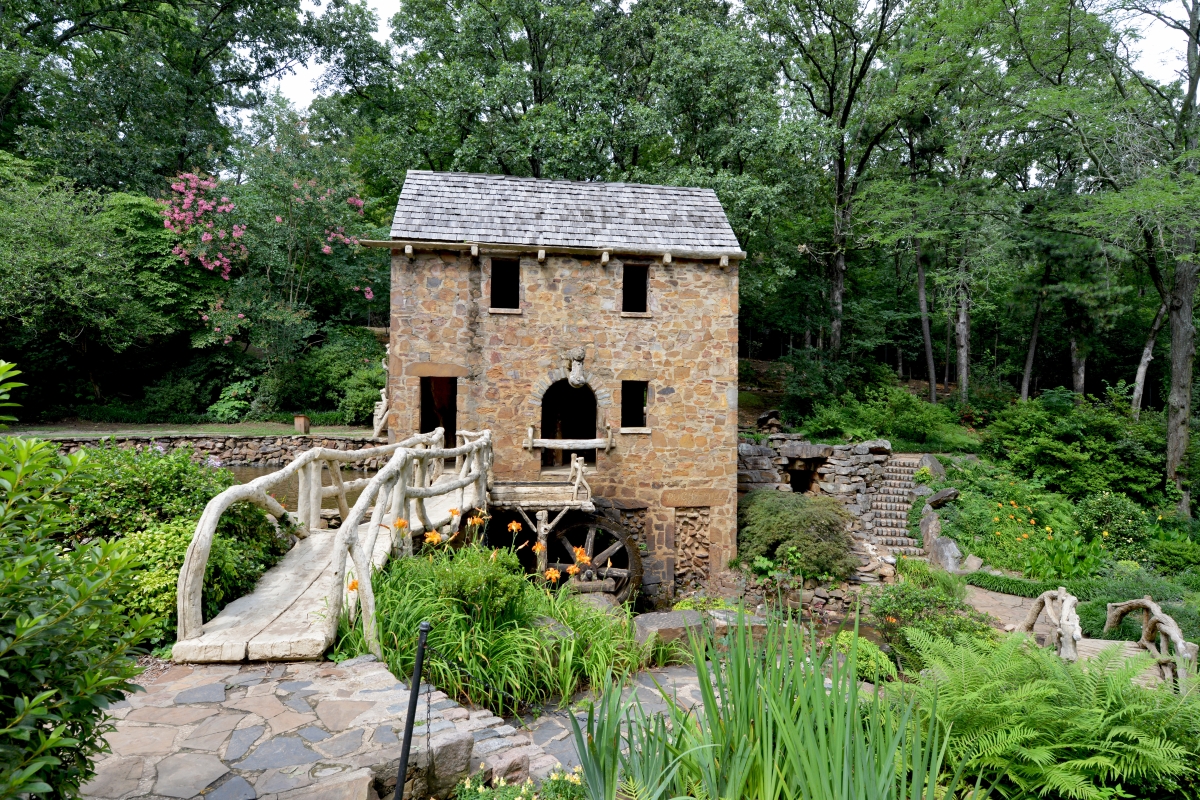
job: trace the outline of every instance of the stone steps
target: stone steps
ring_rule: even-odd
[[[909,459],[891,459],[885,465],[884,474],[872,503],[872,509],[875,513],[873,532],[873,543],[885,547],[892,555],[924,560],[925,551],[909,533],[908,515],[912,505],[909,495],[915,485],[912,478],[919,467],[919,460]]]

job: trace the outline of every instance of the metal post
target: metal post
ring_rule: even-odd
[[[413,677],[410,686],[410,698],[403,738],[398,770],[397,782],[393,800],[403,800],[403,795],[412,737],[415,721],[420,690],[420,685],[424,654],[427,636],[432,627],[428,621],[422,621],[419,626],[419,635],[415,659]],[[431,722],[426,720],[427,726]]]

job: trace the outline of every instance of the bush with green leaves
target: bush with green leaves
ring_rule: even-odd
[[[394,560],[373,577],[380,640],[385,660],[395,675],[412,674],[418,624],[425,619],[433,623],[425,665],[429,682],[450,694],[501,712],[512,713],[558,696],[566,702],[582,686],[601,684],[609,674],[638,670],[651,655],[649,647],[638,645],[631,620],[626,614],[612,615],[583,605],[571,594],[538,586],[525,573],[512,550],[493,550],[474,545],[455,550],[444,545],[425,550],[420,557]],[[369,652],[360,626],[343,617],[333,659],[340,660]],[[551,618],[572,631],[569,635],[539,618]]]
[[[1164,504],[1166,432],[1162,414],[1146,409],[1137,420],[1133,419],[1126,401],[1115,395],[1102,400],[1093,397],[1081,398],[1066,389],[1048,390],[1035,400],[1018,403],[999,412],[984,434],[983,450],[1005,464],[1017,476],[1038,481],[1048,489],[1078,500],[1103,492],[1122,492],[1143,507]]]
[[[231,472],[197,461],[189,448],[167,449],[159,444],[123,449],[112,443],[89,449],[88,468],[79,478],[69,502],[70,518],[67,531],[73,539],[121,536],[182,518],[198,519],[208,501],[226,488],[238,482]],[[233,538],[251,539],[274,530],[264,513],[248,503],[238,503],[222,516],[220,531]]]
[[[130,681],[140,672],[132,656],[152,620],[133,613],[123,606],[135,560],[118,543],[97,539],[70,551],[61,546],[68,522],[64,500],[81,471],[86,454],[61,457],[56,443],[16,437],[0,437],[0,578],[0,797],[54,796],[71,798],[92,775],[92,759],[106,748],[104,736],[112,730],[105,709],[135,688]]]
[[[372,332],[363,328],[347,326],[330,326],[323,331],[324,341],[319,347],[314,347],[290,363],[281,365],[265,379],[263,388],[273,394],[273,407],[262,411],[341,410],[343,414],[354,406],[354,401],[344,409],[340,408],[352,387],[359,396],[365,386],[373,386],[372,410],[383,384],[381,362],[386,350]],[[362,402],[360,398],[357,402],[360,412]],[[360,413],[358,421],[364,421]]]
[[[1101,491],[1084,497],[1077,502],[1075,516],[1082,534],[1091,539],[1101,539],[1117,560],[1145,561],[1148,556],[1147,548],[1149,539],[1153,536],[1155,528],[1151,515],[1121,492]]]
[[[852,540],[845,530],[850,517],[841,504],[831,497],[821,496],[815,497],[771,490],[760,490],[746,494],[738,503],[738,552],[742,562],[754,564],[759,558],[811,578],[845,578],[857,564],[851,555]]]
[[[888,656],[874,643],[850,630],[842,630],[837,635],[834,647],[838,653],[845,656],[850,654],[852,650],[856,650],[856,674],[860,680],[877,683],[883,680],[895,680],[898,674],[896,666]]]
[[[944,405],[930,403],[897,386],[880,386],[866,389],[861,400],[848,393],[832,403],[817,405],[812,414],[801,423],[801,430],[805,435],[821,439],[863,440],[877,438],[888,438],[897,446],[919,445],[924,449],[967,451],[975,450],[975,440],[957,422],[952,411]]]
[[[1152,540],[1147,545],[1149,559],[1157,571],[1164,574],[1176,574],[1192,571],[1200,572],[1200,542],[1186,540],[1176,541]]]
[[[987,617],[948,592],[945,586],[935,581],[923,586],[918,580],[902,579],[896,583],[882,586],[872,598],[870,611],[872,624],[897,656],[901,665],[912,671],[921,670],[922,664],[920,654],[909,647],[905,629],[912,628],[931,635],[952,638],[960,636],[989,639],[995,634]]]
[[[242,419],[250,409],[257,381],[250,379],[232,383],[222,388],[218,400],[207,408],[207,415],[214,421],[224,423],[236,422]]]
[[[134,579],[125,602],[133,609],[156,616],[148,633],[149,641],[158,646],[169,642],[174,636],[176,621],[176,583],[183,558],[203,508],[212,497],[237,482],[231,472],[194,460],[188,447],[171,451],[153,446],[127,449],[109,446],[88,450],[88,467],[79,474],[69,500],[66,533],[77,542],[99,537],[124,539],[135,563]],[[251,591],[262,573],[281,559],[288,549],[287,535],[278,531],[260,508],[239,502],[222,514],[206,571],[203,612],[206,620],[212,618],[225,604]]]
[[[1198,787],[1196,766],[1200,761],[1200,693],[1193,688],[1177,694],[1169,688],[1146,689],[1132,681],[1151,662],[1148,654],[1123,663],[1117,650],[1074,663],[1061,660],[1052,649],[1041,648],[1024,635],[1010,634],[997,640],[938,637],[920,630],[905,631],[910,647],[925,667],[906,692],[950,731],[947,759],[966,761],[967,776],[982,776],[984,786],[995,785],[994,796],[1071,798],[1102,800],[1119,797],[1158,798],[1194,797]]]
[[[127,552],[135,559],[131,587],[122,600],[131,610],[152,615],[155,621],[147,633],[147,641],[158,646],[173,640],[177,623],[176,590],[180,570],[196,527],[197,519],[183,518],[171,522],[152,525],[145,530],[130,533],[123,539]],[[205,574],[202,611],[205,622],[214,617],[228,603],[252,591],[259,577],[288,551],[286,538],[264,530],[260,535],[247,538],[235,538],[218,531],[213,539]]]

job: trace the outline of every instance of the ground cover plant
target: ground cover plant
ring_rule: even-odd
[[[1028,637],[1013,633],[997,639],[947,639],[911,629],[905,632],[925,668],[903,691],[950,729],[948,760],[966,760],[966,774],[980,777],[1000,797],[1041,797],[1104,800],[1115,797],[1166,798],[1195,797],[1200,759],[1200,687],[1193,682],[1178,694],[1168,688],[1146,689],[1131,680],[1150,663],[1149,655],[1122,662],[1116,650],[1075,664],[1061,660],[1052,649],[1038,647]]]
[[[490,786],[479,780],[468,779],[458,786],[452,796],[453,800],[588,800],[585,788],[578,768],[570,772],[559,770],[553,772],[536,788],[529,779],[524,783],[506,784],[502,778],[498,779],[495,785]]]
[[[139,672],[133,657],[151,618],[131,613],[122,604],[135,559],[117,543],[98,539],[72,550],[61,547],[67,524],[65,497],[86,462],[85,454],[61,457],[54,442],[0,436],[0,617],[0,797],[73,796],[92,774],[91,759],[105,747],[103,737],[111,728],[105,720],[105,709],[134,688],[131,681]],[[6,387],[4,363],[0,361],[0,400]]]
[[[748,493],[738,503],[738,546],[739,560],[756,571],[763,572],[784,569],[807,578],[844,579],[857,565],[850,553],[852,541],[845,529],[849,516],[839,503],[829,497],[811,497],[793,493],[761,490]]]
[[[174,641],[178,573],[202,510],[211,498],[237,482],[231,472],[197,460],[189,448],[170,450],[159,447],[119,448],[115,444],[88,449],[86,468],[80,471],[68,499],[64,534],[73,544],[100,538],[121,540],[135,567],[124,603],[131,609],[155,617],[147,639],[157,647]],[[222,516],[206,570],[203,612],[205,620],[211,619],[225,604],[251,591],[260,576],[288,551],[287,529],[277,530],[262,510],[247,503],[237,503]]]
[[[433,624],[425,666],[429,681],[448,693],[502,713],[510,713],[557,698],[569,699],[581,687],[602,684],[608,675],[637,670],[651,657],[650,649],[637,644],[631,619],[626,614],[612,615],[580,604],[568,593],[550,591],[525,575],[514,551],[472,545],[456,550],[447,546],[428,547],[415,557],[393,560],[373,578],[384,660],[397,676],[412,673],[418,624],[425,619]],[[333,657],[340,660],[369,652],[360,628],[343,619]]]
[[[946,404],[936,405],[928,403],[901,387],[887,385],[865,388],[861,398],[848,394],[815,407],[812,414],[801,421],[798,428],[800,432],[819,441],[860,441],[878,438],[889,439],[896,451],[975,452],[978,448],[978,437],[961,425],[952,408]]]

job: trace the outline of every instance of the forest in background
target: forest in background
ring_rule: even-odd
[[[937,377],[955,422],[977,427],[1014,401],[1060,386],[1160,415],[1166,473],[1186,509],[1195,348],[1192,309],[1197,282],[1200,0],[987,0],[805,0],[585,2],[578,0],[404,0],[385,44],[372,37],[378,22],[366,4],[335,0],[314,12],[298,1],[268,4],[257,0],[20,0],[0,15],[0,353],[25,371],[27,415],[133,421],[262,418],[298,410],[328,411],[361,423],[378,393],[380,347],[363,328],[386,325],[387,257],[356,242],[383,236],[407,169],[461,170],[558,178],[708,186],[716,190],[749,257],[741,269],[741,357],[771,362],[791,423],[825,417],[901,379]],[[1187,44],[1178,82],[1160,84],[1135,67],[1136,30],[1153,18]],[[323,95],[302,110],[266,90],[274,78],[305,60],[324,67]]]

